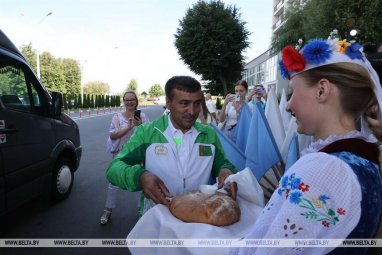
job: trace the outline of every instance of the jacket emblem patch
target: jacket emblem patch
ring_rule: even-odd
[[[168,152],[166,147],[162,145],[158,145],[156,146],[155,147],[155,154],[158,155],[167,155],[167,151]]]
[[[211,146],[201,145],[199,145],[199,156],[212,156],[212,151]]]

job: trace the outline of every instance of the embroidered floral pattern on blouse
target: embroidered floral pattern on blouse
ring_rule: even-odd
[[[298,234],[299,230],[300,231],[304,229],[302,227],[298,227],[297,224],[291,222],[287,217],[286,222],[283,227],[284,233],[284,237],[292,236]]]
[[[335,224],[340,221],[339,216],[346,214],[346,210],[342,208],[338,208],[335,210],[327,207],[327,202],[330,198],[328,195],[324,194],[321,195],[316,198],[314,197],[309,198],[303,194],[309,191],[310,187],[309,185],[301,181],[301,178],[296,177],[295,174],[289,176],[285,175],[281,178],[280,186],[277,191],[280,196],[285,196],[285,199],[291,203],[305,209],[305,212],[301,213],[301,215],[308,219],[319,221],[325,227],[329,227]]]

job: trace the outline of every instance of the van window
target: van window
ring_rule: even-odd
[[[0,66],[0,99],[6,108],[14,110],[29,112],[39,112],[39,109],[41,109],[41,97],[31,82],[29,82],[26,75],[24,71],[21,67],[14,65],[10,63],[2,63]]]

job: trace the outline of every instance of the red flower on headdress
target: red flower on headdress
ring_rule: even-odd
[[[282,60],[286,69],[289,71],[296,71],[294,72],[302,71],[305,67],[305,61],[302,55],[295,49],[291,46],[290,45],[285,47],[284,47],[282,51]]]

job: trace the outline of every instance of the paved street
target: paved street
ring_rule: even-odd
[[[105,146],[112,113],[95,117],[78,119],[77,122],[80,126],[81,140],[83,151],[80,167],[76,173],[72,193],[68,199],[55,205],[50,205],[42,198],[38,198],[13,212],[3,217],[0,226],[0,238],[108,238],[125,238],[137,220],[138,194],[125,191],[121,192],[119,198],[117,206],[113,213],[111,222],[105,226],[99,225],[99,219],[104,206],[107,182],[104,175],[105,170],[112,157],[106,153]],[[112,254],[130,254],[127,248],[30,248],[26,249],[18,248],[11,249],[1,249],[0,254],[90,254],[94,255],[107,253]],[[163,113],[163,106],[150,106],[141,109],[148,115],[150,120],[157,118]]]

